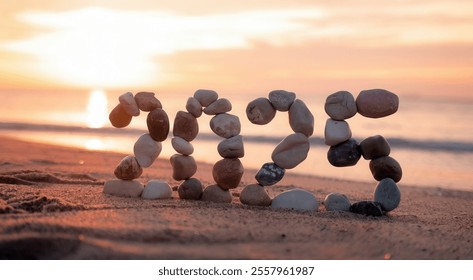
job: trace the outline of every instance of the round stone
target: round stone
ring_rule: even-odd
[[[357,143],[355,139],[350,139],[335,146],[331,146],[327,154],[328,161],[335,167],[343,167],[356,165],[361,157],[361,152]]]
[[[387,141],[384,137],[380,135],[375,135],[377,136],[372,136],[365,139],[360,143],[360,147],[362,154],[363,158],[368,160],[389,155],[391,150],[390,147],[389,143]]]
[[[194,98],[198,100],[202,107],[206,107],[218,99],[218,93],[212,90],[202,89],[198,89],[194,94]]]
[[[181,154],[184,155],[190,155],[194,152],[194,148],[192,144],[184,139],[176,136],[177,137],[173,137],[171,141],[172,146],[176,152]]]
[[[223,140],[218,144],[217,148],[219,155],[224,158],[240,158],[244,157],[244,148],[243,139],[241,135],[236,136]]]
[[[305,211],[318,211],[318,203],[314,195],[307,191],[300,189],[294,189],[282,193],[273,198],[271,205],[272,208],[281,209],[287,209]]]
[[[330,193],[325,197],[324,202],[325,207],[327,211],[349,211],[351,204],[349,200],[345,195],[338,193]]]
[[[296,99],[289,109],[289,120],[290,126],[295,133],[301,133],[308,137],[312,136],[314,129],[314,118],[312,114],[303,101],[299,99]]]
[[[208,115],[215,115],[224,113],[228,112],[232,110],[232,105],[230,101],[228,99],[224,98],[220,98],[213,102],[205,108],[203,112]]]
[[[353,213],[360,214],[368,216],[383,216],[384,212],[383,212],[381,204],[377,202],[371,201],[361,201],[355,203],[351,205],[349,210]]]
[[[147,125],[150,136],[156,141],[160,142],[165,141],[169,133],[170,126],[168,117],[165,111],[159,108],[157,108],[150,112],[147,117]]]
[[[140,111],[132,93],[130,91],[119,96],[119,101],[125,111],[130,115],[135,116],[139,116],[140,112]]]
[[[197,118],[201,116],[202,114],[202,106],[198,100],[193,97],[189,97],[186,104],[186,110],[190,113],[195,117]]]
[[[283,90],[274,90],[269,93],[269,100],[274,108],[279,111],[280,111],[284,112],[289,110],[289,109],[293,103],[296,97],[295,93]]]
[[[304,134],[300,133],[295,133],[288,136],[281,141],[276,147],[273,152],[271,156],[273,162],[280,167],[286,169],[291,169],[295,167],[307,158],[308,153],[310,148],[310,144],[308,138]]]
[[[219,136],[227,139],[240,134],[241,129],[241,125],[240,121],[238,117],[234,115],[226,113],[222,113],[224,114],[219,114],[213,117],[210,122],[210,127],[213,132]]]
[[[173,173],[172,175],[173,179],[177,181],[181,180],[185,180],[190,178],[196,173],[197,169],[197,165],[194,158],[191,156],[186,156],[178,154],[175,154],[171,156],[170,161],[173,169]]]
[[[263,165],[257,173],[255,177],[255,178],[260,185],[265,186],[270,186],[275,184],[279,182],[283,178],[286,170],[271,162],[264,164]]]
[[[244,204],[254,206],[267,206],[271,205],[271,201],[272,201],[270,197],[266,191],[263,186],[256,184],[250,184],[245,187],[241,192],[239,198],[242,204]]]
[[[132,119],[132,115],[128,114],[123,108],[121,104],[119,104],[110,112],[109,117],[109,119],[112,125],[117,128],[121,128],[125,127],[129,125]]]
[[[218,185],[214,184],[215,185],[211,185],[204,189],[201,200],[206,201],[221,203],[231,203],[232,201],[232,195],[229,190],[225,190],[219,187]]]
[[[178,194],[181,199],[194,200],[200,200],[203,192],[203,186],[201,182],[197,179],[195,178],[191,178],[182,182],[179,186],[177,190]]]
[[[361,91],[356,100],[357,112],[366,117],[373,118],[379,118],[388,116],[397,112],[399,104],[399,100],[398,96],[393,93],[383,89],[373,89]]]
[[[195,139],[198,134],[199,130],[197,119],[191,114],[183,111],[179,111],[176,115],[174,122],[173,131],[173,135],[184,139],[189,142]]]
[[[341,121],[353,117],[357,112],[357,108],[355,100],[353,96],[350,92],[346,91],[339,91],[332,94],[327,97],[325,104],[325,111],[332,119]]]
[[[275,117],[276,111],[269,100],[261,97],[254,100],[249,103],[246,108],[246,113],[248,120],[254,124],[262,125],[267,124]]]
[[[142,134],[136,142],[133,149],[136,159],[140,166],[146,168],[152,165],[162,151],[162,144],[153,140],[149,134]]]
[[[331,119],[327,119],[325,129],[325,144],[331,146],[333,146],[339,144],[348,140],[352,137],[352,133],[348,123],[345,121],[339,121]]]
[[[215,181],[222,189],[232,189],[238,187],[239,184],[244,172],[243,166],[241,162],[238,158],[224,158],[224,159],[217,161],[213,167],[212,174]]]
[[[159,180],[150,180],[146,185],[141,196],[144,199],[165,199],[172,198],[172,189],[167,182]]]
[[[373,176],[377,181],[379,181],[385,178],[390,178],[397,182],[401,181],[402,175],[402,169],[399,163],[393,158],[389,156],[384,156],[371,160],[369,166]]]
[[[380,203],[384,211],[388,212],[393,210],[398,207],[401,200],[401,193],[398,187],[394,181],[390,178],[385,178],[380,181],[375,190],[374,195],[374,201]]]
[[[144,187],[141,183],[137,181],[127,180],[110,180],[105,182],[103,192],[104,193],[117,196],[126,197],[140,197],[143,191]]]
[[[139,92],[134,96],[137,105],[140,110],[147,112],[153,111],[155,109],[162,109],[162,105],[160,101],[155,97],[155,93],[151,92]]]
[[[126,180],[132,180],[137,178],[142,175],[143,170],[142,168],[137,161],[135,157],[136,156],[125,156],[116,167],[114,172],[115,176],[119,179]]]

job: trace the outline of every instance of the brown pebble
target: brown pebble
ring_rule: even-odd
[[[402,169],[399,163],[393,158],[389,156],[384,156],[371,160],[369,166],[373,176],[378,182],[385,178],[391,178],[393,181],[398,182],[402,179]]]
[[[165,111],[159,108],[157,108],[150,112],[147,117],[147,125],[149,132],[150,136],[156,141],[160,142],[165,141],[169,133],[170,126],[169,125],[169,120],[167,115]]]
[[[310,148],[310,144],[308,138],[304,134],[300,133],[296,133],[288,136],[279,143],[274,150],[271,156],[273,162],[280,167],[286,169],[291,169],[295,167],[299,164],[306,159]]]
[[[225,139],[218,144],[217,149],[217,150],[221,157],[226,158],[240,158],[244,156],[244,150],[243,137],[240,135],[238,135],[227,139]]]
[[[255,206],[267,206],[271,205],[271,199],[264,187],[258,184],[249,184],[251,185],[247,185],[241,192],[240,195],[240,199],[241,203],[248,205]]]
[[[199,130],[197,119],[190,113],[182,111],[179,111],[176,115],[174,122],[173,131],[173,135],[181,138],[189,142],[195,139],[198,134]]]
[[[217,161],[213,167],[212,174],[215,181],[222,189],[232,189],[238,187],[239,184],[244,172],[243,166],[238,158],[224,158],[224,159]]]
[[[185,180],[190,178],[196,173],[197,169],[197,165],[194,158],[191,156],[186,156],[178,154],[175,154],[171,156],[170,161],[173,169],[173,173],[172,175],[173,179],[178,181],[181,180]]]
[[[293,103],[296,97],[295,93],[283,90],[275,90],[270,92],[268,98],[272,105],[276,110],[284,112],[289,110],[289,109]]]
[[[198,89],[194,94],[194,98],[198,100],[202,107],[206,107],[210,105],[210,104],[218,99],[218,93],[212,90],[202,89]]]
[[[126,156],[126,157],[122,159],[118,165],[116,167],[114,172],[115,176],[119,179],[126,180],[132,180],[137,178],[142,175],[143,170],[141,166],[139,164],[134,156]]]
[[[117,128],[121,128],[125,127],[129,125],[132,119],[132,116],[125,111],[121,104],[119,104],[110,112],[109,117],[109,119],[112,125]]]
[[[379,135],[375,135],[377,136],[372,136],[365,139],[359,144],[362,154],[363,158],[368,160],[373,159],[384,156],[388,156],[390,153],[390,146],[386,139],[383,136]]]
[[[361,91],[356,100],[357,112],[366,117],[373,118],[379,118],[388,116],[397,112],[399,104],[399,100],[398,96],[393,93],[383,89],[373,89]]]
[[[226,113],[222,113],[224,114],[219,114],[213,117],[210,122],[210,127],[213,132],[219,136],[227,139],[240,134],[241,128],[241,124],[238,116]]]
[[[186,110],[190,113],[195,117],[197,118],[201,116],[202,114],[202,106],[198,100],[193,97],[189,97],[186,103]]]
[[[230,101],[228,99],[224,98],[220,98],[213,102],[205,108],[203,112],[208,115],[215,115],[228,112],[232,110],[232,105]]]
[[[202,184],[198,179],[194,178],[190,178],[181,183],[178,188],[177,191],[181,199],[195,200],[199,200],[201,198],[203,191],[203,186]]]
[[[297,133],[301,133],[308,137],[312,136],[314,129],[314,117],[308,108],[302,100],[296,99],[289,109],[289,122],[291,127],[293,131]]]
[[[225,190],[223,189],[219,186],[215,184],[211,185],[204,189],[201,200],[206,201],[221,203],[231,203],[232,201],[232,196],[229,190]]]
[[[262,125],[267,124],[275,117],[276,111],[269,100],[270,99],[264,98],[257,98],[249,103],[246,108],[246,113],[248,120],[254,124]]]
[[[152,111],[155,109],[162,109],[162,105],[160,101],[155,97],[155,93],[151,92],[138,92],[134,97],[139,109],[143,111],[148,112]]]

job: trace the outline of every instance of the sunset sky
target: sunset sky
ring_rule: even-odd
[[[282,88],[305,93],[329,93],[343,89],[355,92],[365,88],[383,87],[404,95],[464,98],[473,99],[473,0],[442,1],[438,0],[387,1],[373,0],[320,1],[304,0],[282,1],[220,1],[136,0],[132,1],[48,0],[39,1],[27,0],[14,1],[0,0],[0,91],[16,90],[107,89],[158,89],[176,91],[203,88],[210,88],[233,94],[247,92],[267,92],[272,89]]]

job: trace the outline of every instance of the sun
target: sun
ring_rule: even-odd
[[[106,93],[102,90],[95,90],[90,93],[89,98],[88,104],[86,108],[87,114],[87,118],[86,123],[89,128],[99,128],[103,127],[106,123],[108,119],[107,100]]]

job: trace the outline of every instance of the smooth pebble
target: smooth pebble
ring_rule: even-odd
[[[384,156],[388,156],[389,155],[391,150],[390,147],[389,143],[387,141],[384,137],[380,135],[375,135],[377,136],[372,136],[365,139],[359,143],[363,158],[367,160],[373,159]]]
[[[289,109],[293,103],[296,97],[295,93],[283,90],[274,90],[269,93],[269,94],[268,98],[274,108],[278,111],[284,112],[289,110]]]
[[[399,163],[393,158],[389,156],[384,156],[371,160],[369,166],[373,176],[377,181],[379,181],[385,178],[390,178],[397,182],[401,181],[402,175],[402,169]]]
[[[275,117],[276,111],[269,100],[269,99],[261,97],[249,102],[246,108],[246,114],[248,119],[251,123],[261,125],[268,124]]]
[[[193,200],[197,200],[201,199],[203,191],[203,186],[201,182],[197,179],[195,178],[191,178],[184,181],[179,185],[177,190],[178,194],[181,199]]]
[[[232,199],[232,195],[229,190],[225,190],[218,186],[219,185],[213,184],[215,185],[210,185],[204,189],[201,200],[206,201],[221,203],[231,203],[233,198]]]
[[[240,134],[241,128],[241,124],[238,116],[226,113],[225,113],[214,116],[210,122],[210,127],[213,132],[219,136],[227,139]]]
[[[123,108],[121,104],[119,104],[110,112],[109,117],[109,119],[112,125],[117,128],[121,128],[125,127],[129,125],[132,119],[132,115],[128,114]]]
[[[355,203],[351,205],[349,210],[353,213],[360,214],[368,216],[383,216],[384,212],[380,203],[372,201],[361,201]]]
[[[393,93],[383,89],[373,89],[369,90],[362,90],[356,99],[357,112],[366,117],[373,118],[379,118],[388,116],[397,112],[399,104],[399,99],[397,95]]]
[[[125,111],[130,115],[134,116],[138,116],[140,115],[140,111],[133,95],[130,91],[119,96],[119,101]]]
[[[139,137],[139,138],[135,143],[133,148],[136,159],[140,166],[146,168],[152,165],[162,151],[162,144],[156,141],[147,133]]]
[[[327,97],[324,108],[326,113],[333,119],[341,121],[353,117],[357,112],[357,108],[356,104],[355,99],[351,93],[347,91],[339,91],[332,94]]]
[[[161,142],[167,139],[168,133],[169,135],[170,126],[168,117],[165,111],[159,108],[156,108],[148,114],[147,119],[147,125],[150,136],[156,141]]]
[[[357,143],[355,139],[350,139],[346,141],[334,146],[330,147],[327,153],[327,158],[330,163],[331,164],[336,167],[343,167],[356,165],[361,157],[361,152]]]
[[[375,190],[374,195],[374,201],[380,203],[384,211],[388,212],[393,210],[399,206],[401,199],[401,193],[396,183],[390,178],[385,178],[380,181]]]
[[[224,158],[240,158],[244,157],[244,149],[243,138],[241,135],[237,135],[230,138],[222,140],[217,146],[217,150],[220,156]]]
[[[314,129],[314,117],[313,115],[303,101],[299,99],[296,99],[289,109],[289,122],[290,126],[295,133],[301,133],[308,137],[312,136]]]
[[[260,185],[265,186],[270,186],[275,184],[279,182],[284,177],[285,173],[285,169],[280,167],[274,163],[272,162],[268,162],[270,163],[265,163],[260,169],[255,176],[255,178]]]
[[[272,153],[271,158],[274,163],[282,168],[287,169],[291,169],[295,167],[307,158],[308,153],[310,148],[310,144],[308,138],[304,134],[300,133],[295,133],[288,136],[281,141],[276,147]]]
[[[199,130],[197,119],[191,114],[183,111],[178,111],[174,120],[173,133],[174,136],[180,137],[189,142],[193,141],[197,137]]]
[[[327,119],[325,127],[324,135],[325,143],[326,145],[333,146],[339,144],[348,140],[352,137],[352,133],[349,124],[345,121],[339,121],[331,119]]]
[[[281,209],[288,209],[306,211],[318,211],[318,203],[314,195],[306,190],[298,189],[293,189],[282,193],[273,198],[271,205],[272,208]]]
[[[186,110],[190,113],[195,117],[197,118],[201,116],[202,114],[202,106],[198,100],[193,97],[189,97],[186,103]]]
[[[137,161],[135,156],[133,156],[129,155],[129,156],[124,157],[116,167],[114,172],[115,176],[119,179],[126,180],[132,180],[137,178],[142,175],[143,170],[142,168]]]
[[[181,180],[185,180],[190,178],[196,173],[197,169],[197,165],[193,156],[186,156],[178,154],[175,154],[171,156],[170,161],[173,169],[173,173],[172,175],[173,179],[177,181]]]
[[[351,204],[349,200],[345,195],[338,193],[330,193],[325,197],[324,201],[325,209],[328,211],[349,211]]]
[[[137,181],[127,180],[119,180],[116,179],[112,180],[106,181],[104,185],[103,192],[104,193],[116,196],[127,197],[140,197],[143,191],[144,187],[141,183]]]
[[[245,187],[241,192],[239,198],[241,203],[246,205],[257,206],[267,206],[271,205],[272,200],[266,191],[264,187],[258,184],[250,184]]]
[[[155,97],[155,93],[151,92],[139,92],[134,96],[137,105],[140,110],[147,112],[153,111],[153,110],[158,108],[162,109],[162,105],[160,101]]]
[[[241,162],[238,158],[224,158],[224,159],[217,161],[213,167],[212,174],[215,181],[222,189],[232,189],[238,187],[244,172],[243,166]]]
[[[141,196],[144,199],[165,199],[172,198],[172,189],[167,182],[160,180],[150,180],[146,185]]]
[[[228,112],[232,110],[232,105],[230,101],[228,99],[224,98],[220,98],[213,102],[204,109],[203,112],[208,115],[215,115]]]
[[[171,142],[172,146],[176,152],[181,154],[184,155],[190,155],[194,152],[194,148],[192,144],[181,137],[176,136],[172,138]]]
[[[218,93],[212,90],[202,89],[198,89],[194,94],[194,98],[198,100],[202,107],[206,107],[218,99]]]

